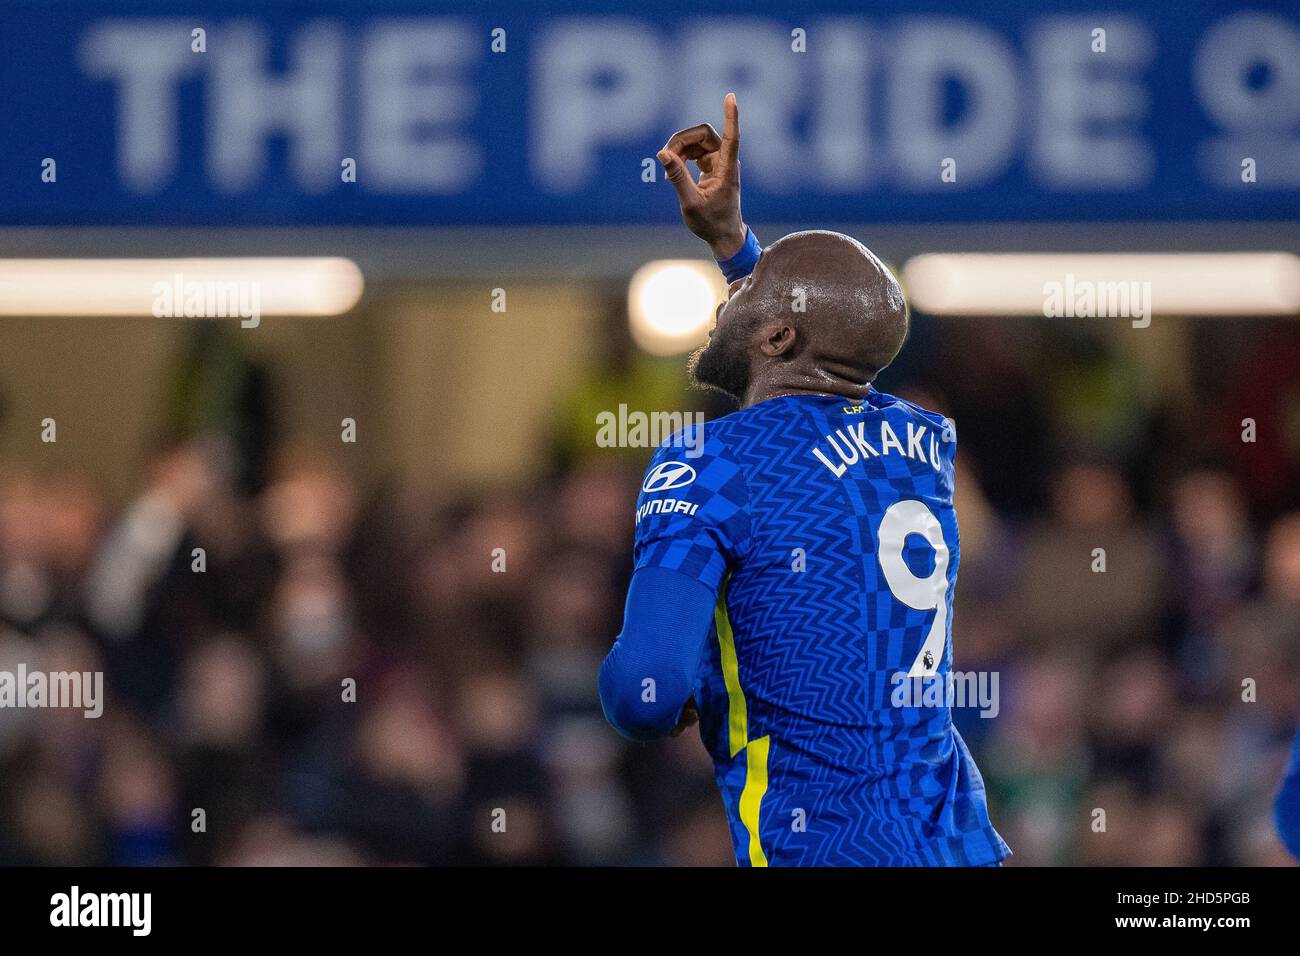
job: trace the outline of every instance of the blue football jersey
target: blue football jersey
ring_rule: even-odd
[[[690,575],[718,594],[714,624],[694,687],[702,739],[712,755],[739,865],[977,865],[997,862],[1011,853],[990,823],[982,779],[941,695],[923,707],[919,695],[900,700],[896,692],[904,678],[941,682],[952,670],[952,605],[959,559],[959,538],[953,503],[954,430],[951,421],[874,389],[862,405],[827,396],[776,397],[702,425],[702,433],[678,434],[659,447],[649,466],[636,507],[635,567],[657,566]]]

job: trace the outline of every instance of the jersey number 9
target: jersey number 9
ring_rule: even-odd
[[[945,650],[949,610],[947,601],[949,552],[940,523],[931,510],[920,500],[901,500],[890,506],[883,515],[878,532],[878,558],[886,581],[894,597],[907,606],[916,610],[932,610],[936,611],[931,627],[908,672],[908,677],[928,677],[936,674]],[[913,573],[904,559],[904,548],[907,537],[914,534],[922,536],[935,551],[934,568],[927,577],[922,578]]]

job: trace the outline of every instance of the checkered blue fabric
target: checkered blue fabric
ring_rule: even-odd
[[[704,435],[673,436],[654,454],[638,502],[634,564],[678,570],[720,593],[731,630],[747,740],[769,739],[757,824],[762,854],[770,864],[857,865],[971,865],[995,862],[1011,854],[988,820],[983,781],[945,706],[895,706],[898,676],[918,668],[941,679],[952,670],[951,614],[959,557],[958,527],[952,499],[955,434],[951,421],[901,399],[875,391],[860,405],[825,396],[781,396],[702,425]],[[726,686],[724,650],[714,629],[695,686],[702,739],[712,755],[741,866],[753,861],[752,830],[740,813],[749,754],[733,754],[736,709]]]

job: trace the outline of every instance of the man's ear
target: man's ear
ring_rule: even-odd
[[[765,327],[761,332],[760,349],[767,357],[777,357],[791,352],[795,348],[797,333],[793,326],[786,324],[778,324]]]

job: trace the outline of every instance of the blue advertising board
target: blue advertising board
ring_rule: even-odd
[[[1148,4],[1050,0],[819,2],[811,4],[663,0],[645,3],[225,2],[162,3],[103,0],[45,3],[0,3],[0,225],[511,225],[668,222],[677,212],[652,158],[673,129],[707,120],[720,127],[722,93],[738,92],[746,211],[755,220],[835,222],[1233,220],[1300,218],[1300,4],[1168,1]]]

